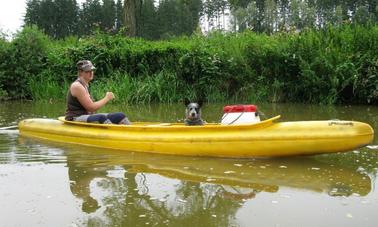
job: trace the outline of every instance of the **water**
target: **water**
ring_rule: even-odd
[[[232,159],[185,157],[122,152],[46,142],[20,137],[17,130],[0,130],[0,226],[377,226],[378,194],[377,189],[378,152],[377,148],[362,148],[348,153],[279,159]],[[378,108],[369,106],[348,106],[330,107],[292,104],[264,104],[259,106],[267,117],[282,114],[281,121],[302,120],[337,119],[355,120],[369,123],[378,132]],[[34,117],[55,117],[64,114],[64,103],[5,102],[0,104],[0,127],[17,124],[18,120]],[[108,106],[104,111],[125,111],[132,121],[183,121],[184,107],[178,103],[174,105],[128,106],[118,105]],[[208,122],[218,122],[222,115],[223,104],[204,105],[203,118]],[[376,135],[373,145],[378,145],[378,140]]]

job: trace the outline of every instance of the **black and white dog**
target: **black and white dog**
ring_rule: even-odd
[[[201,115],[202,100],[198,101],[197,103],[193,102],[192,103],[189,99],[185,98],[184,103],[186,107],[186,114],[185,125],[191,126],[194,125],[204,125],[204,121],[202,120]]]

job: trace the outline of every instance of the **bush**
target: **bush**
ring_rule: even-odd
[[[31,95],[29,83],[35,77],[41,73],[45,68],[46,54],[48,50],[48,44],[51,42],[48,37],[34,27],[27,27],[20,32],[11,43],[4,48],[2,48],[1,55],[2,63],[0,66],[0,77],[1,85],[11,98],[32,98]]]
[[[5,39],[0,39],[0,97],[43,99],[57,99],[65,97],[67,87],[77,77],[76,62],[82,59],[92,60],[97,68],[91,88],[95,98],[101,98],[107,90],[113,90],[122,102],[178,102],[184,97],[207,100],[212,102],[233,100],[243,102],[269,101],[274,102],[303,102],[328,104],[339,103],[365,103],[376,104],[378,100],[378,78],[377,74],[378,62],[378,26],[345,25],[340,27],[328,27],[323,30],[305,30],[299,33],[282,33],[271,36],[249,32],[226,34],[215,32],[205,36],[182,37],[166,41],[152,41],[100,34],[80,39],[73,37],[58,41],[49,39],[34,27],[26,27],[10,42]]]

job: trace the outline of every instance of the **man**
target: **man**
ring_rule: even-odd
[[[91,61],[87,60],[82,60],[77,63],[78,75],[78,79],[71,84],[67,94],[67,106],[66,115],[65,119],[71,121],[89,122],[93,123],[118,124],[130,124],[130,123],[124,113],[120,112],[105,114],[95,114],[96,111],[102,107],[111,100],[114,99],[114,94],[111,92],[107,92],[103,99],[97,101],[93,101],[91,97],[88,89],[90,80],[93,80],[94,72],[95,68]]]

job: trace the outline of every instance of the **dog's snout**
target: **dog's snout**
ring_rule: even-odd
[[[191,109],[190,107],[187,113],[187,116],[192,119],[198,118],[199,116],[198,109],[193,107]]]

